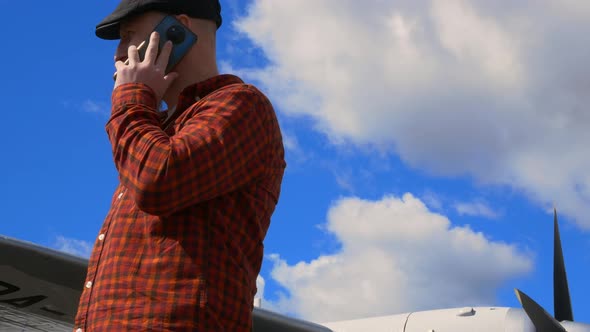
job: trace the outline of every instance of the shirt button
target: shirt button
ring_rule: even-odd
[[[121,193],[118,195],[118,199],[122,199],[121,198],[123,195],[123,193]]]
[[[82,332],[84,331],[80,328],[79,328],[75,331],[78,332]]]
[[[103,241],[105,238],[105,234],[100,234],[98,237],[99,241]]]
[[[85,286],[85,287],[89,289],[90,288],[92,287],[92,282],[90,281],[88,281]]]

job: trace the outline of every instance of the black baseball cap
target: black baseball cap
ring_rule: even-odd
[[[119,27],[122,20],[127,19],[133,16],[149,11],[158,11],[174,15],[185,14],[194,18],[206,19],[214,21],[219,29],[222,23],[220,0],[122,0],[114,11],[96,26],[96,36],[102,39],[111,40],[120,39]]]

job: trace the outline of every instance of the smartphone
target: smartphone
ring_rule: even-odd
[[[198,39],[197,35],[185,26],[173,16],[170,15],[163,18],[154,29],[154,31],[158,32],[160,37],[158,49],[158,55],[166,42],[170,40],[173,44],[167,67],[166,66],[165,74],[169,73],[188,52]],[[146,50],[149,43],[150,36],[146,36],[148,37],[137,47],[140,60],[144,60]],[[116,72],[112,78],[116,80]],[[128,65],[128,60],[124,63]]]

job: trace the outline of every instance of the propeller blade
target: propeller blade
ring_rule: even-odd
[[[535,327],[537,332],[566,332],[562,325],[556,320],[548,313],[538,304],[523,292],[515,288],[516,295],[524,310],[532,322]]]
[[[554,208],[554,315],[556,320],[561,321],[573,321],[573,315],[565,266],[559,231],[556,211]]]

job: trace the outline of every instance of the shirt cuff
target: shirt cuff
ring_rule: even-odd
[[[127,83],[116,87],[113,91],[111,100],[112,106],[112,115],[119,112],[127,110],[131,106],[145,106],[146,109],[152,109],[157,111],[158,106],[155,93],[149,86],[143,83]]]

